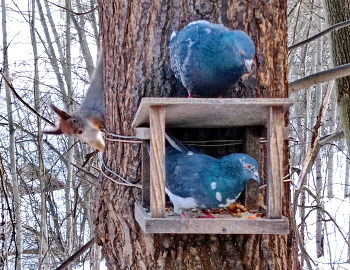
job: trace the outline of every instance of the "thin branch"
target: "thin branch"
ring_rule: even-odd
[[[350,63],[340,66],[327,70],[323,71],[310,75],[298,80],[292,82],[288,84],[289,90],[289,94],[294,93],[302,89],[305,89],[311,86],[329,81],[331,80],[340,78],[345,77],[350,75]]]
[[[319,144],[321,146],[323,146],[329,143],[330,142],[334,142],[332,141],[338,140],[344,137],[344,133],[342,129],[337,131],[336,131],[332,133],[322,137],[321,139],[320,137]]]
[[[288,48],[289,51],[311,42],[316,39],[325,35],[328,33],[333,31],[350,25],[350,20],[348,20],[334,25],[319,33],[312,37],[300,42],[289,47]]]
[[[320,210],[329,217],[329,221],[332,221],[335,226],[338,230],[347,245],[350,246],[350,243],[344,234],[341,228],[331,214],[328,212],[320,201],[320,199],[308,188],[304,186],[301,188],[306,191],[316,202],[318,206],[310,206],[314,209],[318,209]],[[313,211],[312,209],[309,213],[312,211]],[[326,221],[325,219],[324,221]]]
[[[13,93],[20,102],[24,104],[27,108],[39,117],[48,123],[53,126],[55,126],[55,124],[43,116],[41,115],[33,108],[21,98],[19,94],[18,94],[13,86],[6,77],[1,68],[0,72],[6,83],[12,91]]]
[[[47,0],[44,0],[47,2],[57,7],[67,11],[75,15],[79,16],[89,14],[96,10],[96,8],[97,10],[99,6],[98,5],[91,10],[90,10],[86,12],[81,13],[75,12],[64,7],[59,5]]]
[[[306,261],[308,268],[309,269],[313,269],[311,263],[312,262],[315,266],[315,262],[312,259],[310,255],[308,253],[305,247],[301,238],[300,232],[296,223],[296,219],[294,218],[293,217],[290,221],[291,223],[291,227],[293,227],[295,231],[298,245],[299,247],[299,249],[302,255],[304,255],[304,260]],[[305,220],[301,221],[304,222],[304,221]]]
[[[98,177],[93,174],[89,172],[83,168],[71,162],[70,164],[72,165],[80,171],[82,172],[94,180],[98,181]],[[90,184],[94,185],[97,184],[85,178],[80,177],[82,178],[81,179],[89,183]]]
[[[293,213],[296,213],[298,197],[300,196],[301,188],[304,184],[306,180],[307,175],[309,172],[318,153],[321,147],[319,143],[320,140],[319,131],[327,110],[334,84],[334,80],[329,83],[323,102],[320,108],[319,114],[315,125],[310,147],[304,162],[304,164],[299,176],[298,183],[296,184],[296,188],[294,193],[293,204]]]
[[[7,186],[11,186],[10,185],[3,162],[2,156],[0,154],[0,178],[2,194],[3,198],[5,199],[6,205],[3,206],[3,209],[7,209],[7,213],[10,219],[10,222],[12,227],[12,231],[11,236],[12,240],[15,239],[16,230],[15,225],[15,218],[13,215],[14,209],[11,208],[11,200],[12,200],[9,195],[7,190]],[[14,245],[16,257],[18,253],[18,248],[16,244]]]
[[[88,249],[95,243],[95,237],[94,237],[89,241],[77,251],[72,255],[64,262],[58,267],[54,270],[66,269],[67,268],[68,270],[68,266],[82,254]]]

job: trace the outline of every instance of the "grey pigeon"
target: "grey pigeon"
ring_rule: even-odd
[[[197,208],[203,210],[224,208],[235,202],[244,189],[248,180],[253,179],[260,183],[258,171],[258,162],[250,156],[242,153],[236,153],[225,156],[219,159],[199,153],[195,153],[191,151],[185,151],[183,145],[178,147],[172,143],[170,144],[174,146],[168,146],[166,150],[166,192],[174,206],[174,213],[181,214],[186,210]]]
[[[171,67],[175,75],[182,83],[187,90],[190,97],[194,96],[203,97],[218,97],[230,90],[233,86],[242,76],[246,72],[251,72],[252,59],[255,54],[255,47],[251,38],[244,32],[240,30],[231,30],[220,24],[215,24],[203,20],[191,22],[191,23],[177,34],[173,33],[169,44],[170,54],[170,61]]]

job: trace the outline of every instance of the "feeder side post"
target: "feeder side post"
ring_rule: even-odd
[[[150,106],[150,196],[150,209],[152,217],[163,217],[165,208],[165,106]]]
[[[276,219],[280,219],[282,216],[282,173],[283,161],[284,123],[284,112],[283,107],[273,106],[269,108],[269,113],[267,137],[268,142],[267,145],[267,181],[266,196],[267,214],[267,218]]]

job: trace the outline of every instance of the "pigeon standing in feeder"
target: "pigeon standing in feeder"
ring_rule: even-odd
[[[172,34],[169,46],[170,50],[170,61],[171,67],[176,76],[182,83],[187,90],[190,97],[194,96],[203,97],[218,97],[230,90],[235,83],[241,78],[244,73],[251,71],[252,59],[255,54],[255,47],[251,38],[244,32],[240,30],[231,30],[220,24],[215,24],[203,20],[191,22],[191,23],[180,32]]]
[[[171,145],[166,148],[166,192],[174,206],[174,212],[185,218],[183,211],[195,208],[201,209],[209,218],[215,217],[206,210],[209,209],[218,209],[227,207],[235,202],[244,189],[248,180],[253,179],[260,183],[258,171],[258,163],[255,159],[248,155],[240,153],[230,154],[219,159],[206,155],[189,151],[180,143],[166,136]]]

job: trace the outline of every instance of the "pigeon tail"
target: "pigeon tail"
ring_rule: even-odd
[[[188,153],[189,151],[190,150],[186,147],[178,140],[173,136],[167,133],[165,133],[165,137],[168,143],[175,149],[182,153]]]

